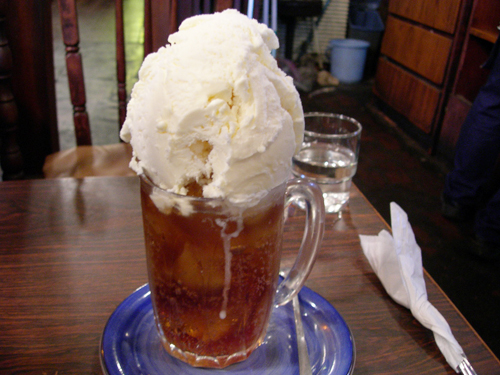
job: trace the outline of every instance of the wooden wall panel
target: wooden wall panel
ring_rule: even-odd
[[[478,93],[480,88],[486,81],[489,74],[489,69],[481,68],[481,67],[487,60],[492,47],[490,42],[480,39],[475,39],[475,40],[466,44],[463,53],[463,59],[460,66],[460,75],[459,75],[454,88],[455,94],[461,96],[472,103]]]
[[[439,147],[438,145],[439,152],[451,160],[454,155],[454,149],[458,139],[461,127],[470,109],[470,102],[459,96],[451,96],[447,104],[446,111],[442,125],[439,140]]]
[[[440,99],[440,90],[421,79],[416,77],[384,58],[379,58],[374,91],[379,97],[423,131],[427,134],[431,133],[434,117],[438,107]]]
[[[390,16],[387,19],[385,35],[381,48],[381,53],[388,56],[408,68],[437,84],[443,83],[452,46],[452,39]],[[412,45],[412,49],[407,47]]]
[[[19,112],[18,125],[18,138],[23,156],[25,177],[40,176],[45,157],[49,154],[59,150],[59,143],[57,123],[54,75],[52,29],[51,2],[34,0],[12,1],[8,0],[7,7],[6,31],[12,53],[12,89]]]
[[[498,36],[499,29],[498,28],[500,21],[500,2],[497,0],[493,2],[487,1],[476,1],[474,8],[474,15],[472,19],[469,32],[478,37],[484,39],[494,44]]]
[[[389,12],[412,20],[451,34],[454,34],[457,23],[457,19],[460,10],[461,2],[456,0],[421,0],[417,1],[413,0],[394,0],[389,2]]]
[[[221,12],[226,9],[233,7],[233,0],[216,0],[215,3],[215,11],[217,12]]]

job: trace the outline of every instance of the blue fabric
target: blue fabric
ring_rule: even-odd
[[[482,194],[484,188],[491,179],[494,171],[495,164],[500,154],[500,56],[499,52],[500,36],[485,66],[491,69],[487,82],[480,90],[461,129],[459,139],[457,143],[454,164],[454,170],[447,175],[444,193],[447,198],[463,206],[478,208],[475,224],[476,235],[486,241],[500,243],[500,190],[484,201]]]

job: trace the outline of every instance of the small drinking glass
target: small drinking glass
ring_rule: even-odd
[[[345,115],[329,113],[312,112],[305,114],[305,124],[304,141],[298,154],[293,157],[293,176],[301,178],[309,178],[319,185],[323,192],[326,213],[340,213],[342,208],[348,203],[352,178],[356,174],[358,160],[362,127],[358,121]]]
[[[173,356],[193,366],[201,367],[222,368],[245,359],[264,339],[273,306],[287,304],[300,290],[311,270],[323,235],[325,214],[322,193],[319,187],[310,181],[304,180],[286,181],[270,191],[255,204],[250,207],[243,207],[224,199],[199,198],[171,193],[154,185],[146,176],[141,175],[141,198],[150,289],[156,323],[163,346]],[[286,208],[297,199],[309,202],[304,238],[295,263],[285,280],[278,287],[282,241]]]

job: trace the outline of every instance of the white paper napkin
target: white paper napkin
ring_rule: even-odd
[[[390,203],[391,215],[392,236],[388,231],[383,230],[376,236],[360,235],[362,249],[372,268],[378,276],[387,292],[396,302],[411,310],[414,317],[425,327],[432,330],[437,344],[448,363],[457,373],[462,372],[458,367],[466,358],[461,347],[455,339],[447,322],[439,312],[428,300],[422,266],[421,250],[417,243],[406,214],[395,202]]]

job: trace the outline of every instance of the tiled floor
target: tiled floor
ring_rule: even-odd
[[[422,249],[424,266],[496,354],[500,357],[500,262],[486,262],[468,254],[470,224],[457,225],[446,220],[440,214],[440,195],[447,166],[423,152],[410,140],[396,128],[376,116],[369,110],[371,99],[371,82],[363,82],[362,84],[342,86],[330,93],[317,95],[310,98],[304,96],[304,107],[306,111],[324,111],[342,113],[358,119],[363,125],[359,168],[354,180],[357,185],[389,224],[389,203],[394,200],[407,212],[418,242]],[[117,142],[117,115],[114,52],[113,3],[105,0],[79,0],[81,45],[84,61],[89,109],[95,144]],[[140,0],[125,0],[127,31],[127,50],[129,91],[142,57],[142,12]],[[63,148],[72,145],[72,132],[66,85],[62,46],[59,41],[58,24],[55,19],[55,43],[59,120]]]

